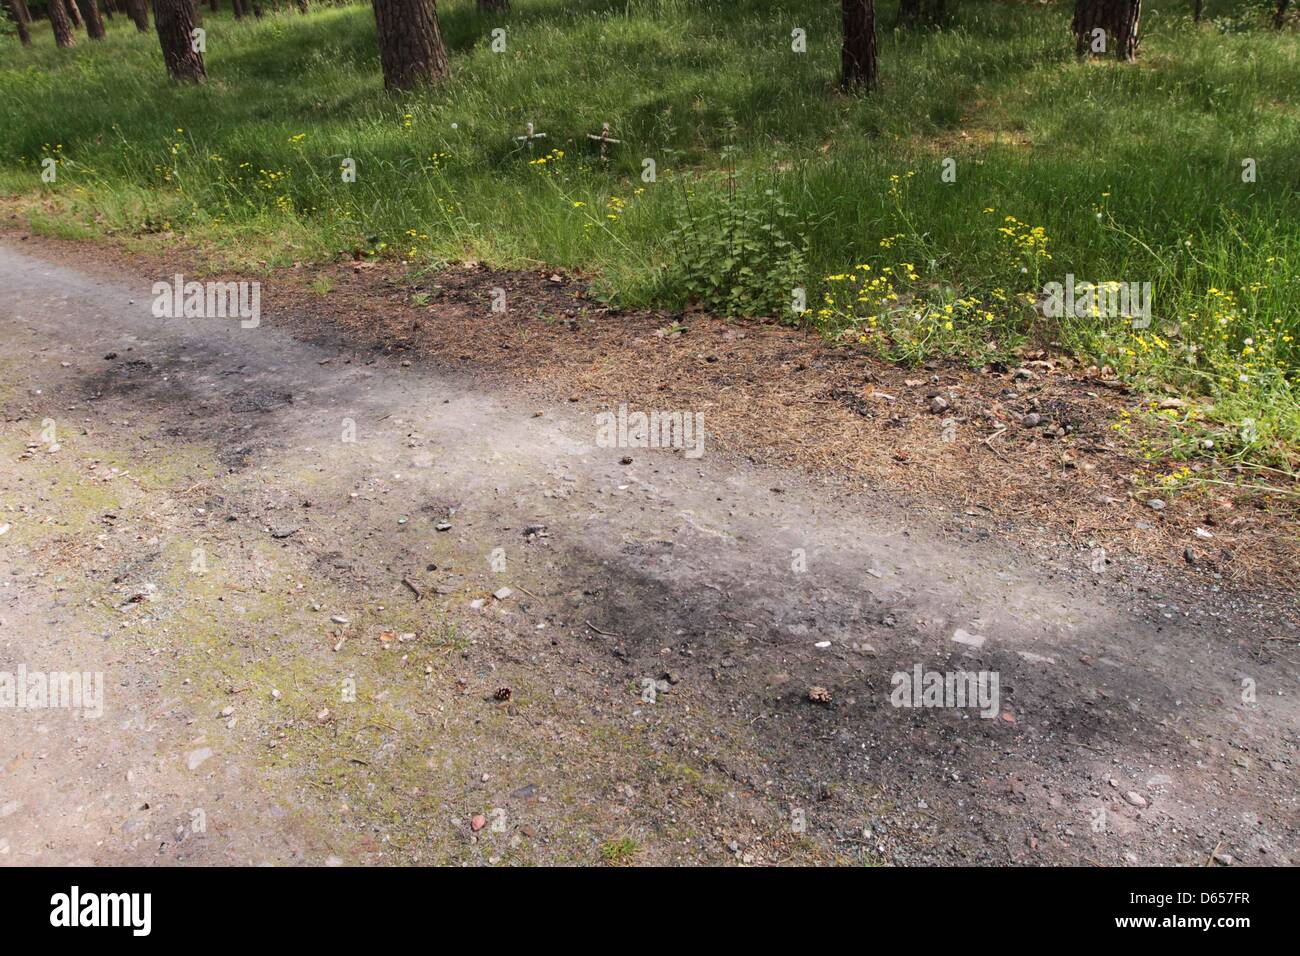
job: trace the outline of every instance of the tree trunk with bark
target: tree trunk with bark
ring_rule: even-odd
[[[105,29],[103,20],[96,0],[81,0],[82,13],[89,38],[93,40],[102,40],[105,36]]]
[[[476,0],[476,4],[477,8],[480,13],[508,13],[510,10],[510,4],[509,0]]]
[[[194,49],[191,34],[197,23],[197,16],[193,0],[154,0],[155,24],[169,75],[175,80],[182,81],[203,82],[206,78],[203,55]]]
[[[841,0],[843,36],[841,86],[847,90],[870,88],[876,84],[878,73],[875,22],[874,0]]]
[[[408,90],[423,84],[437,83],[446,77],[449,69],[447,53],[440,32],[435,0],[372,0],[377,24],[380,55],[386,88],[392,91]]]
[[[25,6],[24,0],[9,0],[10,13],[16,24],[18,35],[22,45],[29,45],[31,41],[29,26],[30,17]]]
[[[127,12],[135,24],[139,32],[149,32],[148,8],[146,0],[126,0],[127,4]]]
[[[238,20],[243,18],[245,14],[243,3],[243,0],[231,0],[231,4],[234,17]]]
[[[297,5],[300,13],[304,15],[308,14],[308,0],[297,0]]]
[[[1203,0],[1195,0],[1194,9],[1194,22],[1199,23],[1201,19],[1203,4]]]
[[[1278,0],[1276,11],[1274,18],[1273,25],[1275,29],[1280,29],[1284,26],[1286,13],[1290,0]]]
[[[62,0],[64,6],[68,16],[74,27],[84,29],[85,25],[84,19],[74,0]],[[57,4],[61,0],[50,0],[50,6]]]
[[[61,0],[51,0],[47,12],[51,23],[57,46],[64,48],[72,48],[76,43],[73,27],[65,7]]]
[[[1110,54],[1121,60],[1130,61],[1136,58],[1139,35],[1140,0],[1076,0],[1072,29],[1076,38],[1076,55],[1098,55],[1094,50],[1094,31],[1099,29],[1105,32],[1105,53]]]

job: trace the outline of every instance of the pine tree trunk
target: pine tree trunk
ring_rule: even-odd
[[[1284,26],[1286,13],[1290,0],[1278,0],[1275,17],[1273,23],[1274,29],[1280,29]]]
[[[113,0],[105,0],[102,6],[102,13],[105,20],[109,21],[113,20],[114,8]]]
[[[1201,19],[1203,4],[1203,0],[1195,0],[1194,9],[1194,22],[1199,23]]]
[[[260,19],[265,15],[260,0],[253,0],[253,10],[255,18]]]
[[[148,8],[145,0],[126,0],[127,4],[127,12],[135,24],[139,32],[149,32]]]
[[[83,16],[89,38],[93,40],[102,40],[105,36],[105,30],[104,23],[99,10],[97,0],[81,0],[80,6],[84,7]]]
[[[896,26],[906,28],[913,27],[919,24],[921,17],[921,0],[900,0],[896,22]]]
[[[31,39],[28,24],[29,16],[22,0],[9,0],[9,8],[16,25],[21,44],[25,46],[31,44]]]
[[[194,0],[154,0],[155,24],[169,75],[176,80],[203,82],[206,78],[203,55],[193,49],[191,33],[197,22]]]
[[[300,13],[304,15],[308,14],[308,0],[297,0],[297,5]]]
[[[1135,60],[1139,36],[1140,0],[1076,0],[1072,29],[1076,38],[1076,54],[1080,56],[1093,55],[1093,31],[1099,28],[1105,32],[1106,53],[1127,61]]]
[[[1141,8],[1141,0],[1115,0],[1117,7],[1117,28],[1116,33],[1118,38],[1116,55],[1120,60],[1131,61],[1136,59],[1139,40],[1139,32]]]
[[[841,0],[843,33],[841,86],[847,90],[873,87],[877,80],[877,59],[874,0]]]
[[[234,16],[237,20],[242,19],[245,13],[243,4],[243,0],[231,0],[231,3]]]
[[[437,83],[447,75],[449,69],[447,53],[440,32],[435,0],[372,0],[377,24],[380,55],[386,88],[392,91],[408,90],[423,84]]]
[[[219,9],[219,0],[209,0],[209,5],[211,12],[216,13]]]
[[[508,13],[510,10],[510,4],[509,0],[476,0],[476,4],[477,8],[480,13]]]
[[[85,24],[84,19],[74,0],[63,0],[63,4],[72,23],[75,28],[85,29]],[[50,0],[50,5],[52,6],[61,1],[59,0]]]
[[[61,0],[51,0],[47,12],[50,20],[57,45],[63,48],[72,48],[76,43],[73,27],[66,10]]]

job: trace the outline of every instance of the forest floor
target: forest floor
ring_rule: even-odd
[[[982,374],[941,364],[905,371],[831,349],[810,334],[770,324],[605,310],[569,275],[498,273],[474,266],[412,276],[393,266],[346,263],[274,273],[263,280],[261,323],[152,317],[152,282],[198,273],[182,252],[162,259],[8,232],[0,254],[0,669],[102,671],[107,689],[100,720],[51,709],[5,712],[17,731],[0,734],[0,861],[15,863],[1182,863],[1292,863],[1297,854],[1295,542],[1287,501],[1233,489],[1177,495],[1147,489],[1141,460],[1111,427],[1141,400],[1054,355]],[[593,414],[620,406],[704,413],[705,453],[600,446]],[[891,676],[916,669],[997,673],[1001,695],[989,720],[970,707],[891,707]],[[489,311],[495,288],[508,290],[508,314]]]

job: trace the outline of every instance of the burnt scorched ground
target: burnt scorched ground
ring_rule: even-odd
[[[109,719],[72,728],[41,718],[1,743],[7,801],[20,804],[0,829],[14,861],[535,862],[1053,862],[1288,863],[1296,853],[1294,634],[1285,610],[1204,580],[1179,587],[1122,558],[1096,574],[1073,546],[1027,548],[992,525],[945,517],[881,490],[864,497],[790,471],[656,451],[595,448],[590,414],[479,385],[474,376],[425,370],[332,341],[302,344],[273,324],[247,331],[219,322],[158,323],[136,286],[106,283],[4,252],[4,465],[2,661],[98,661],[110,676]],[[890,676],[922,668],[998,671],[999,712],[891,707]],[[73,831],[52,822],[92,793],[108,793]],[[68,780],[55,800],[37,799],[52,773]],[[184,823],[198,806],[213,824],[199,834]],[[38,440],[45,419],[55,420],[60,448]],[[66,733],[76,747],[42,745]],[[139,711],[129,734],[118,717]]]

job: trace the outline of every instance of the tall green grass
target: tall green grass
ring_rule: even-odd
[[[836,276],[864,265],[918,276],[898,283],[899,303],[929,303],[912,357],[961,353],[979,362],[1032,336],[1052,339],[1145,385],[1207,397],[1172,424],[1179,452],[1292,468],[1300,436],[1295,387],[1300,331],[1300,41],[1234,4],[1207,5],[1232,19],[1192,25],[1188,3],[1146,3],[1139,63],[1079,63],[1071,53],[1068,4],[961,2],[943,31],[894,32],[892,3],[880,5],[881,88],[852,98],[836,90],[839,30],[837,5],[755,0],[724,4],[678,0],[517,0],[510,15],[494,20],[461,0],[439,6],[454,73],[439,89],[396,98],[384,94],[368,4],[246,20],[207,15],[209,83],[195,89],[165,78],[156,37],[117,17],[106,41],[59,52],[41,23],[31,50],[0,39],[0,190],[54,201],[31,209],[38,228],[166,234],[202,240],[224,264],[244,268],[351,253],[436,261],[470,257],[507,266],[549,265],[585,270],[619,303],[680,305],[699,283],[679,238],[698,208],[778,191],[804,245],[807,296],[816,311]],[[944,321],[943,305],[970,298],[972,315],[1069,274],[1092,280],[1150,281],[1156,334],[1137,338],[1124,322],[1085,319],[1046,325],[1026,308],[1000,307],[996,322]],[[1042,230],[1050,257],[1023,274],[997,231],[1007,216]],[[874,330],[837,309],[826,332],[871,344]],[[621,141],[605,162],[587,136],[604,121]],[[548,135],[530,150],[516,140],[529,121]],[[58,159],[58,182],[41,184],[40,161]],[[790,30],[807,30],[807,54],[791,52]],[[507,52],[492,52],[490,30],[507,29]],[[1256,161],[1258,181],[1241,182],[1244,159]],[[956,160],[956,182],[940,179],[945,158]],[[356,161],[357,182],[339,176],[345,158]],[[645,158],[656,162],[657,181],[642,181]]]

